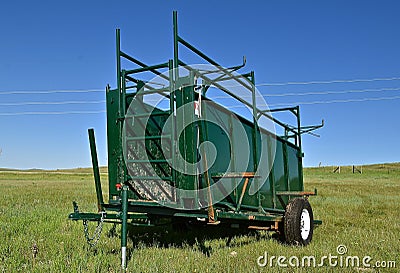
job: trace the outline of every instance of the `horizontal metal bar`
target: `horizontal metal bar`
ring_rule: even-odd
[[[160,203],[156,201],[150,200],[129,200],[128,204],[130,205],[128,206],[142,206],[157,207],[161,207]]]
[[[145,160],[127,160],[127,163],[167,163],[169,162],[165,159],[149,159]]]
[[[281,209],[277,209],[271,208],[262,207],[264,211],[272,213],[284,214],[285,210]],[[241,207],[242,209],[258,211],[260,210],[260,208],[259,206],[255,206],[247,205],[242,204]]]
[[[140,61],[123,52],[124,51],[120,51],[120,56],[123,57],[128,60],[135,63],[136,64],[143,67],[147,67],[149,66]],[[169,77],[158,71],[154,69],[150,71],[157,75],[167,80],[169,80]]]
[[[71,213],[68,218],[71,220],[78,220],[97,221],[101,221],[101,218],[103,218],[103,221],[106,222],[119,224],[122,222],[118,221],[107,221],[110,220],[119,220],[121,219],[121,215],[117,213],[104,213],[103,216],[101,214],[95,213],[87,213],[79,212],[77,213]],[[148,217],[146,213],[129,213],[127,217],[129,218],[127,219],[138,220],[143,220],[148,219]],[[119,203],[119,206],[113,206],[116,208],[112,211],[118,212],[121,208],[121,206]],[[104,205],[109,205],[110,204],[106,204]],[[107,206],[105,207],[108,208]]]
[[[254,172],[229,172],[225,173],[218,173],[212,174],[212,178],[247,178],[262,177],[258,175],[257,174],[256,176]]]
[[[276,194],[278,196],[310,196],[317,195],[317,192],[315,188],[314,192],[300,191],[277,191]]]
[[[125,78],[132,82],[136,83],[136,84],[140,81],[136,79],[127,75],[126,74]]]
[[[280,126],[289,131],[292,132],[297,135],[298,133],[296,129],[297,128],[292,128],[287,124],[286,124],[275,118],[262,112],[259,112],[258,116],[257,114],[257,121],[261,116],[265,116],[266,117]]]
[[[126,140],[129,141],[147,140],[151,140],[165,138],[170,138],[171,136],[171,134],[166,134],[164,135],[155,135],[151,136],[135,137],[127,137]]]
[[[128,179],[133,180],[168,180],[168,181],[172,180],[172,177],[170,176],[166,177],[150,176],[128,176]]]
[[[198,218],[207,219],[208,217],[207,213],[203,214],[197,213],[174,213],[173,217],[181,217],[194,218]]]
[[[223,219],[242,220],[249,221],[247,220],[258,221],[282,221],[283,217],[282,215],[264,215],[256,213],[252,214],[253,213],[235,213],[218,211],[217,213],[217,217],[220,221],[221,217]]]
[[[147,95],[151,94],[160,93],[161,96],[166,94],[161,94],[161,93],[166,92],[170,93],[169,86],[168,88],[164,88],[156,89],[155,88],[144,90],[146,89],[141,89],[141,91],[133,93],[130,94],[134,96],[139,95]],[[150,86],[146,85],[147,88],[150,88],[148,87]]]
[[[155,116],[170,115],[171,113],[171,111],[156,111],[149,113],[145,113],[130,115],[126,115],[125,118],[142,118],[151,116]]]
[[[288,107],[284,108],[281,108],[271,109],[260,111],[261,112],[274,112],[287,111],[291,111],[296,109],[296,107]]]
[[[125,75],[133,74],[138,73],[144,72],[148,71],[153,72],[153,70],[154,70],[162,68],[168,68],[168,61],[167,63],[163,63],[155,65],[142,67],[140,68],[129,70],[122,70],[125,71]]]
[[[229,76],[225,77],[224,76],[226,75],[223,75],[219,77],[214,79],[214,82],[221,82],[225,81],[230,80],[233,78]],[[246,79],[248,78],[244,75],[248,75],[251,73],[247,73],[245,74],[238,74],[242,77]]]

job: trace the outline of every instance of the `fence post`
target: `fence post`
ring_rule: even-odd
[[[340,166],[338,166],[334,169],[333,173],[337,173],[335,172],[340,173]]]

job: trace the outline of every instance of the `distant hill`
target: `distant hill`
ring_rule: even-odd
[[[399,173],[400,175],[400,162],[396,162],[394,163],[383,163],[379,164],[361,165],[355,165],[356,171],[354,172],[358,173],[358,171],[365,173]],[[338,172],[338,168],[339,166],[324,166],[320,167],[311,167],[305,168],[305,174],[320,173],[333,173],[335,169],[337,173]],[[341,173],[352,173],[353,171],[353,167],[352,165],[349,165],[345,166],[340,166],[340,172]]]
[[[1,168],[0,167],[0,171],[27,172],[31,172],[64,173],[92,173],[93,171],[91,167],[85,168],[61,169],[52,170],[38,169],[29,169],[23,170],[19,169]],[[400,170],[400,162],[393,163],[382,163],[366,165],[356,165],[356,167],[361,167],[365,170],[373,171],[386,170],[384,171]],[[324,166],[322,167],[307,167],[304,169],[321,169],[328,170],[338,167],[336,166]],[[100,173],[104,174],[108,174],[108,167],[103,165],[100,169]],[[352,170],[351,164],[346,166],[341,166],[341,170]]]
[[[40,172],[51,173],[92,173],[93,171],[91,167],[87,167],[89,168],[84,168],[64,169],[57,169],[53,170],[39,169],[18,169],[4,168],[0,168],[0,172],[15,172],[34,173]],[[105,167],[100,167],[100,173],[108,173],[108,167],[104,166]]]

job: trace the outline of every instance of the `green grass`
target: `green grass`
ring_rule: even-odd
[[[353,174],[350,167],[341,167],[341,174],[333,173],[333,167],[305,169],[305,184],[307,190],[318,189],[318,196],[310,198],[315,217],[322,220],[323,224],[315,230],[312,243],[306,247],[296,247],[283,245],[272,238],[270,234],[264,232],[257,235],[236,235],[228,248],[225,239],[218,236],[204,239],[193,237],[167,234],[165,230],[154,235],[149,233],[131,237],[128,243],[131,251],[128,267],[129,272],[398,272],[400,267],[400,164],[391,164],[364,166],[362,174]],[[92,176],[89,169],[42,171],[38,170],[24,171],[0,171],[0,190],[3,196],[0,200],[0,272],[120,272],[120,242],[118,228],[116,237],[106,236],[112,225],[105,225],[99,245],[94,249],[87,247],[83,234],[82,222],[67,221],[67,216],[72,210],[71,200],[77,200],[82,211],[95,211],[96,203]],[[301,257],[313,255],[318,259],[325,255],[337,255],[336,249],[337,245],[345,245],[349,251],[344,255],[371,256],[373,261],[396,261],[396,269],[343,268],[326,266],[321,268],[299,268],[259,267],[256,262],[257,258],[267,252],[269,256]],[[32,250],[33,243],[37,245],[39,254],[33,259]],[[102,175],[103,183],[107,180],[106,175]],[[102,189],[107,193],[105,182]],[[209,252],[209,256],[203,253]]]

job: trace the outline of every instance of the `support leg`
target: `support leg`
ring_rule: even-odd
[[[122,189],[122,219],[121,240],[121,264],[124,271],[126,268],[126,259],[127,233],[127,228],[128,208],[128,188],[125,184]]]
[[[238,204],[237,205],[237,211],[241,210],[240,209],[241,204],[243,200],[244,195],[249,181],[249,179],[250,178],[246,177],[244,183],[241,194],[239,200]]]

